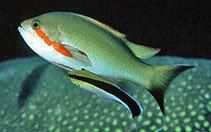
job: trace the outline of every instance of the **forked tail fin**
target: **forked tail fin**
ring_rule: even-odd
[[[152,66],[153,70],[154,70],[152,78],[150,82],[150,84],[147,88],[147,89],[152,95],[156,100],[163,114],[165,115],[164,104],[164,96],[167,89],[172,80],[182,72],[186,70],[194,67],[195,66],[180,65],[178,66]]]

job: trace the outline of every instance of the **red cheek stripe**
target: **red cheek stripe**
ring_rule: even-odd
[[[49,38],[41,29],[36,29],[38,30],[34,30],[40,38],[44,40],[45,43],[49,46],[51,46],[52,45],[55,50],[65,56],[67,56],[73,58],[73,55],[65,48],[60,44],[56,43],[57,42],[52,42]]]
[[[52,41],[47,37],[49,36],[45,36],[47,35],[40,29],[36,29],[38,30],[34,30],[41,39],[43,39],[46,44],[50,46],[52,45]]]

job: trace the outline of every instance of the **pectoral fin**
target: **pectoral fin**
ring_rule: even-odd
[[[74,59],[80,62],[84,65],[89,66],[91,66],[91,61],[89,59],[87,54],[80,50],[70,46],[71,45],[65,44],[61,44],[62,46],[70,52],[71,52],[72,55]]]
[[[75,84],[82,88],[94,93],[101,97],[118,102],[125,106],[129,111],[131,113],[132,119],[142,113],[142,109],[139,103],[131,96],[120,88],[114,84],[113,84],[105,79],[97,75],[92,73],[85,70],[72,70],[74,71],[70,71],[68,75],[71,81]]]

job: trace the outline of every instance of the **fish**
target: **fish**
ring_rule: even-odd
[[[111,100],[111,99],[125,106],[131,114],[133,120],[135,116],[137,116],[142,113],[143,110],[141,106],[133,97],[123,90],[113,83],[103,78],[88,71],[84,70],[72,70],[74,71],[70,71],[68,74],[69,77],[72,82],[80,87],[89,91],[95,93],[100,97],[106,99]]]
[[[161,51],[159,48],[153,48],[138,44],[133,43],[128,40],[126,35],[119,32],[111,27],[85,15],[69,12],[50,12],[23,21],[18,28],[18,30],[26,43],[35,53],[49,62],[69,71],[68,76],[72,82],[82,88],[92,92],[101,97],[112,100],[124,105],[129,111],[133,119],[135,117],[141,114],[143,110],[140,104],[127,92],[117,85],[120,81],[125,81],[137,84],[144,88],[148,92],[149,92],[156,101],[164,115],[165,115],[164,104],[164,97],[167,89],[172,80],[178,76],[181,73],[186,70],[195,67],[193,66],[184,64],[169,66],[154,66],[146,63],[142,60],[152,57]]]

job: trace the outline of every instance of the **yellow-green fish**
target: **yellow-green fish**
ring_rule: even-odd
[[[116,101],[124,105],[130,112],[133,118],[143,112],[142,111],[141,105],[131,96],[126,92],[116,85],[119,82],[126,81],[139,84],[151,93],[158,103],[163,113],[164,111],[163,101],[165,92],[169,84],[179,73],[193,66],[186,66],[182,65],[178,66],[152,66],[141,61],[140,58],[144,59],[153,56],[161,50],[138,45],[130,42],[126,39],[125,35],[100,22],[89,17],[74,13],[68,12],[52,12],[28,19],[22,22],[18,29],[23,38],[30,48],[44,59],[54,64],[70,71],[68,75],[72,82],[87,90],[91,91],[101,97]]]

